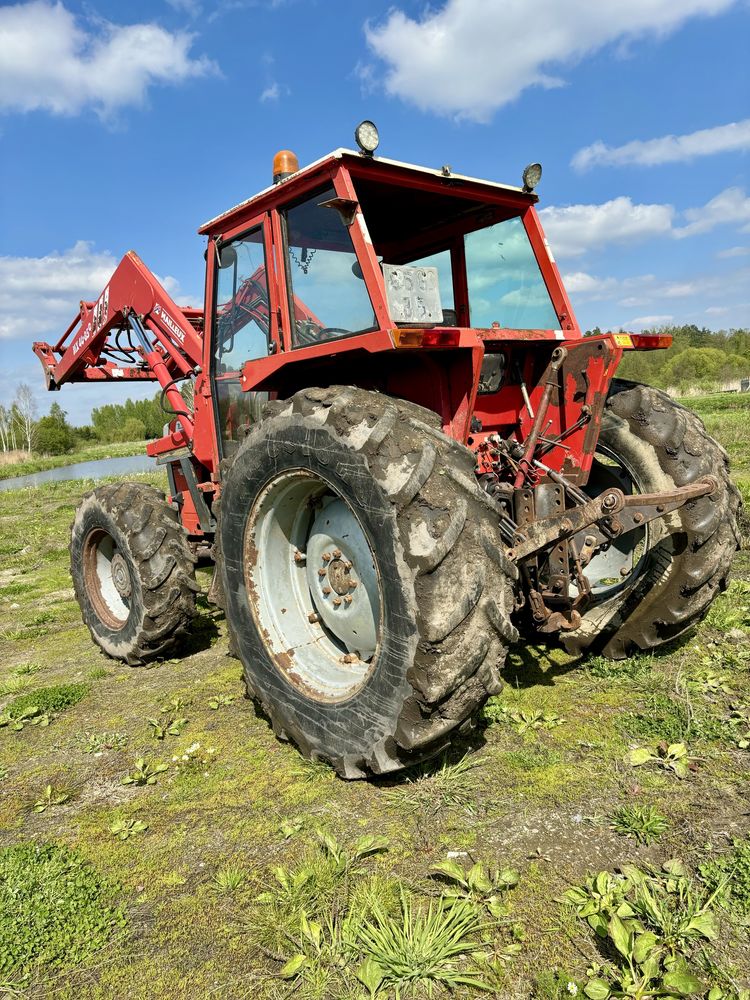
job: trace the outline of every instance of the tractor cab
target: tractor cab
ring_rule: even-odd
[[[231,453],[269,392],[289,392],[305,381],[347,381],[344,372],[356,363],[370,386],[400,395],[399,384],[418,385],[426,374],[430,382],[418,398],[423,405],[434,406],[434,378],[444,381],[446,367],[485,357],[500,342],[581,338],[534,207],[537,198],[529,184],[513,187],[457,175],[446,165],[437,171],[345,150],[339,150],[300,170],[292,153],[277,154],[274,185],[203,226],[199,232],[209,237],[208,284],[209,365],[215,380],[222,451]],[[450,425],[456,418],[456,402],[446,392],[443,424]],[[457,350],[464,361],[435,361],[435,351]],[[484,380],[498,382],[497,364],[487,363]],[[465,440],[469,428],[465,420],[458,433]],[[419,360],[401,353],[421,349]]]

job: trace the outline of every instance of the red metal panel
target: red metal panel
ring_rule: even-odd
[[[569,299],[563,285],[561,277],[544,234],[536,209],[532,206],[527,209],[521,217],[546,286],[556,312],[566,339],[578,338],[582,336]]]
[[[384,279],[361,209],[357,203],[353,221],[349,230],[375,313],[376,322],[383,330],[392,325],[387,306]],[[342,166],[334,176],[334,185],[338,197],[358,202],[358,196],[347,171]]]

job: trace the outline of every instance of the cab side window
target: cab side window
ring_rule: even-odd
[[[216,374],[238,372],[246,361],[267,356],[269,340],[269,310],[262,226],[221,248],[216,293],[215,318]]]
[[[222,247],[219,254],[213,322],[215,398],[218,414],[219,431],[223,455],[227,456],[233,453],[260,415],[263,404],[268,397],[266,392],[243,392],[240,383],[241,370],[245,362],[268,356],[270,316],[263,236],[263,227],[259,226]]]
[[[376,329],[374,311],[365,285],[348,228],[332,203],[337,195],[332,187],[327,187],[286,209],[283,214],[287,244],[287,270],[290,298],[290,310],[293,317],[292,344],[297,347]]]

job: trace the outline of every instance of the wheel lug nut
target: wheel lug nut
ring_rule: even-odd
[[[337,549],[336,548],[333,552],[333,557],[337,559],[338,559],[342,556],[341,550]]]
[[[321,578],[326,576],[327,575],[327,571],[325,568],[321,568],[318,570],[318,574]]]
[[[294,561],[298,564],[306,561],[306,554],[296,550],[294,556]]]
[[[342,602],[341,603],[341,598],[337,597],[333,600],[334,607],[335,606],[340,606]]]
[[[351,595],[346,595],[344,598],[344,602],[347,604],[351,604],[353,599]]]
[[[316,612],[312,612],[308,614],[308,621],[311,623],[315,623],[319,622],[319,616]]]
[[[351,589],[355,589],[358,585],[358,581],[356,580],[350,580],[348,584],[349,588]]]
[[[332,556],[330,552],[324,552],[322,555],[322,559],[327,562],[331,560]]]
[[[352,569],[353,565],[351,561],[345,561],[343,565],[344,565],[344,570],[348,572]]]
[[[331,592],[331,588],[328,586],[326,586],[322,588],[322,593],[326,596],[328,596]]]

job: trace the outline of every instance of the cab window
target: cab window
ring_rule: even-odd
[[[293,318],[292,339],[293,348],[376,329],[374,310],[360,268],[348,228],[334,205],[336,194],[331,185],[283,211],[287,245],[287,270],[290,298],[290,311]]]
[[[220,251],[216,291],[214,319],[216,374],[238,372],[246,361],[264,357],[268,354],[269,313],[266,269],[262,227],[258,227],[240,238],[223,246]]]
[[[240,380],[241,370],[245,362],[268,356],[269,349],[269,310],[266,267],[262,225],[222,247],[219,252],[213,320],[215,396],[222,452],[224,456],[232,454],[257,420],[268,394],[264,392],[242,392]]]
[[[560,324],[521,219],[514,217],[467,234],[465,238],[465,252],[471,322],[471,326],[477,328],[538,329],[558,329]]]

